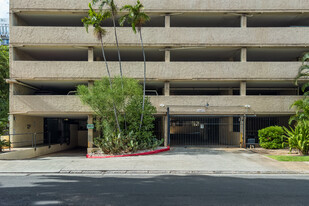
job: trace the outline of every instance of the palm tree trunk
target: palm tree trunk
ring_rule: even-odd
[[[106,58],[104,49],[103,42],[102,38],[100,38],[102,51],[103,58],[105,62],[106,68],[108,74],[110,86],[111,91],[112,89],[112,85],[110,72],[108,66],[108,64]],[[121,129],[119,123],[117,114],[116,109],[116,107],[114,102],[113,100],[113,105],[114,113],[118,129],[121,134]]]
[[[116,43],[118,54],[119,65],[120,71],[121,81],[122,91],[124,90],[123,79],[122,67],[121,60],[119,45],[118,40],[116,27],[115,20],[115,16],[113,12],[112,13],[112,18],[114,30],[114,32]],[[127,126],[126,123],[126,115],[124,111],[124,117],[125,127],[125,131]]]
[[[145,104],[145,98],[146,82],[146,62],[145,53],[144,49],[142,36],[141,29],[139,29],[140,38],[141,42],[142,52],[143,52],[144,66],[144,74],[143,89],[143,97],[142,108],[141,119],[140,126],[139,130],[141,130],[142,125],[143,121],[144,110]]]

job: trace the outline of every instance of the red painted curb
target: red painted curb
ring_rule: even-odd
[[[160,149],[152,151],[140,153],[130,154],[122,155],[106,156],[92,156],[87,154],[86,157],[87,158],[95,158],[93,159],[100,158],[106,158],[121,157],[133,156],[148,155],[160,153],[165,151],[169,151],[170,149],[169,145],[167,148]]]

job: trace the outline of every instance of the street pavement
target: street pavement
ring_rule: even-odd
[[[248,150],[236,148],[220,148],[190,147],[186,148],[182,147],[173,147],[170,151],[153,155],[143,156],[125,157],[101,159],[87,159],[85,156],[85,151],[79,149],[71,151],[62,152],[37,158],[25,160],[0,160],[0,174],[13,173],[59,173],[63,174],[67,173],[72,174],[153,174],[301,174],[309,174],[309,164],[302,162],[279,162]]]
[[[166,205],[254,205],[278,205],[282,206],[287,205],[308,205],[308,201],[309,175],[127,175],[79,175],[38,175],[30,174],[18,175],[14,174],[8,175],[0,175],[0,205],[77,205],[99,205],[110,206],[135,205],[139,206]]]

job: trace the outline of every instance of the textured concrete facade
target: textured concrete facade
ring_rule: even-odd
[[[309,31],[309,19],[309,1],[301,0],[175,0],[143,0],[145,10],[154,20],[142,30],[147,59],[147,87],[149,91],[155,91],[156,95],[151,97],[151,101],[157,108],[158,116],[164,117],[164,129],[168,130],[167,107],[172,115],[237,115],[276,116],[291,115],[295,112],[289,106],[300,97],[299,87],[294,85],[293,80],[301,64],[298,60],[303,53],[308,51],[309,41],[307,35]],[[92,27],[87,34],[79,19],[87,14],[89,0],[10,0],[10,36],[10,113],[12,117],[27,116],[40,119],[38,124],[43,124],[45,118],[77,118],[86,119],[92,117],[92,110],[81,103],[78,97],[69,95],[80,84],[91,85],[93,81],[107,75],[100,54],[100,42],[93,36]],[[134,34],[129,27],[117,27],[119,44],[121,48],[123,72],[124,76],[143,80],[143,64],[141,57],[139,36]],[[107,34],[103,39],[112,76],[119,75],[119,65],[114,54],[116,47],[112,26],[106,25]],[[85,130],[77,131],[78,141],[85,146]],[[22,132],[16,122],[11,122],[12,132],[17,133]],[[119,7],[125,4],[134,4],[134,0],[117,1]],[[239,136],[242,131],[234,132],[231,125],[228,129],[232,136]],[[221,120],[227,124],[233,124],[232,117]],[[56,89],[56,93],[41,94],[49,89]],[[164,131],[164,137],[167,138],[168,132]],[[92,137],[92,133],[88,131],[88,137]],[[179,26],[182,22],[186,26]],[[238,139],[232,144],[237,144]],[[93,144],[88,141],[88,146]]]

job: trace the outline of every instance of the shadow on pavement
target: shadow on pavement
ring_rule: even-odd
[[[217,176],[178,176],[174,175],[158,176],[133,176],[127,175],[118,177],[104,176],[30,176],[29,177],[21,176],[14,177],[14,181],[0,181],[2,186],[0,188],[1,200],[0,205],[89,205],[184,205],[308,205],[308,196],[309,180],[304,180],[287,178],[283,179],[273,178],[248,178]],[[6,177],[1,176],[0,180],[4,180]]]

